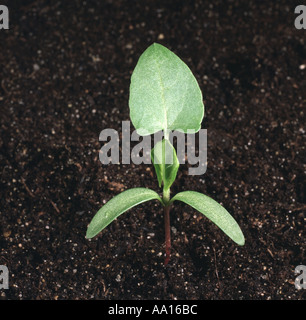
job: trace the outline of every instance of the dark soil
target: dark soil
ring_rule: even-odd
[[[0,264],[7,266],[10,272],[10,290],[0,290],[1,299],[285,299],[304,300],[306,290],[296,290],[294,283],[296,265],[305,264],[305,180],[303,163],[305,159],[305,120],[306,30],[296,30],[294,8],[300,1],[185,1],[79,1],[18,0],[1,2],[10,9],[10,30],[0,30],[0,106],[1,110],[0,163],[1,174],[0,231]],[[129,119],[128,99],[130,76],[141,53],[153,42],[159,42],[178,54],[189,66],[195,75],[203,92],[206,110],[202,127],[208,129],[208,170],[203,176],[187,175],[187,164],[181,167],[171,194],[184,190],[194,190],[207,194],[225,206],[237,220],[246,237],[245,247],[239,247],[202,215],[178,202],[171,212],[172,240],[172,256],[168,266],[164,266],[164,225],[162,207],[156,202],[143,204],[122,215],[97,237],[91,240],[85,239],[87,225],[102,204],[123,190],[132,187],[148,187],[160,192],[152,165],[102,165],[99,160],[99,151],[103,143],[98,140],[101,130],[111,128],[121,131],[121,122]]]

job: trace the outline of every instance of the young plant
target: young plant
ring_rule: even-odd
[[[176,178],[179,164],[175,150],[169,140],[169,131],[178,130],[187,134],[187,130],[199,131],[204,114],[204,108],[201,90],[191,71],[181,59],[162,45],[154,43],[141,55],[131,77],[129,105],[130,109],[130,118],[139,135],[145,136],[163,130],[164,139],[156,144],[151,152],[151,157],[157,176],[159,187],[163,187],[162,198],[155,191],[145,188],[135,188],[124,191],[107,202],[95,215],[88,227],[86,237],[91,238],[95,236],[119,216],[136,205],[152,200],[158,200],[164,208],[165,230],[165,265],[169,263],[171,246],[170,227],[170,209],[175,201],[180,201],[189,205],[204,215],[214,223],[238,245],[244,245],[245,241],[243,234],[237,223],[227,210],[210,197],[195,191],[188,191],[180,192],[170,199],[170,188]]]

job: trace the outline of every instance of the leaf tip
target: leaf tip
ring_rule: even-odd
[[[90,223],[87,229],[85,237],[86,239],[90,239],[96,236],[97,234],[98,233],[94,232],[93,227],[92,229],[91,225]]]
[[[89,232],[88,229],[85,236],[85,239],[91,239],[92,237]]]
[[[244,246],[245,244],[245,238],[243,234],[241,232],[241,234],[240,238],[235,242],[240,246]]]

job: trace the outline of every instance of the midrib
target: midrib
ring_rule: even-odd
[[[154,58],[157,68],[159,80],[161,89],[162,89],[161,96],[163,105],[164,115],[164,124],[163,126],[164,134],[167,135],[167,112],[165,98],[164,93],[165,89],[163,83],[160,70],[160,66],[158,60],[155,58]]]

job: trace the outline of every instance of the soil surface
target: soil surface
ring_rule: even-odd
[[[0,30],[0,106],[1,110],[0,163],[0,264],[9,268],[9,290],[0,289],[0,299],[184,299],[193,300],[220,299],[305,300],[306,291],[295,289],[295,267],[305,263],[305,122],[306,30],[296,30],[294,9],[299,1],[207,1],[80,1],[16,0],[3,2],[10,10],[10,30]],[[197,79],[202,90],[206,109],[202,128],[208,129],[208,168],[203,176],[192,176],[187,174],[188,164],[182,165],[171,195],[184,190],[195,190],[209,195],[228,209],[242,228],[246,239],[245,246],[239,247],[202,215],[186,205],[178,202],[171,211],[172,241],[172,255],[169,265],[164,266],[164,224],[162,208],[156,201],[141,205],[122,215],[93,240],[84,239],[87,226],[98,209],[108,200],[123,190],[133,187],[146,187],[159,191],[153,165],[101,165],[99,151],[103,145],[98,135],[105,127],[121,131],[122,121],[129,120],[128,102],[130,77],[140,55],[152,42],[159,42],[173,51],[187,63]]]

